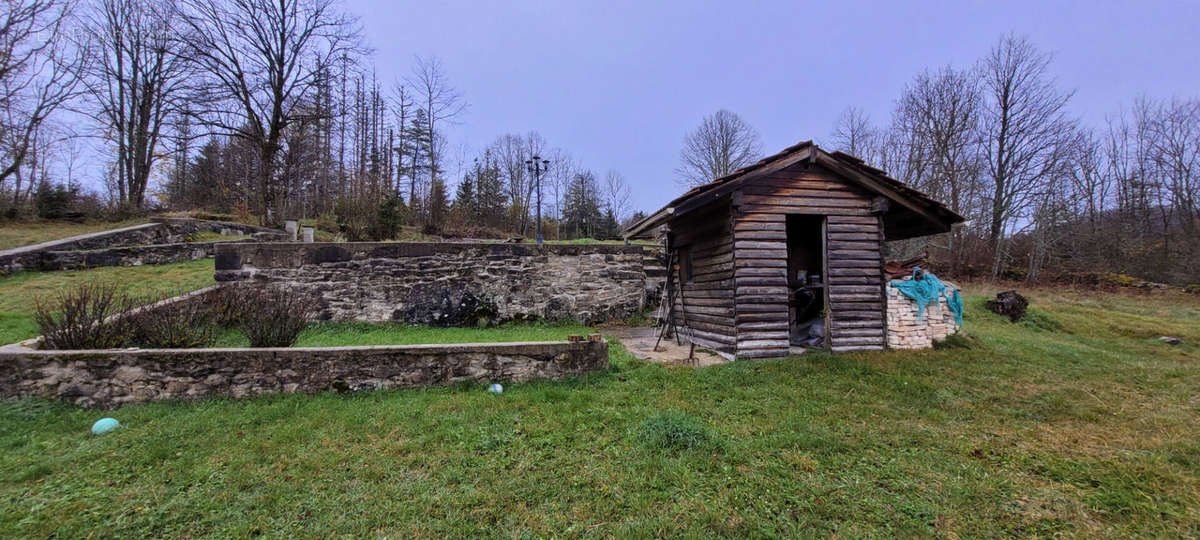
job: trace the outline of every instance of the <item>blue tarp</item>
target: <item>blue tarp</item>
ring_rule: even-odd
[[[955,317],[956,323],[961,326],[963,314],[963,304],[958,290],[942,283],[937,277],[930,273],[925,273],[923,277],[917,278],[921,268],[916,267],[913,273],[913,280],[893,280],[889,283],[906,296],[916,301],[918,308],[918,320],[923,320],[925,307],[929,303],[936,304],[941,293],[946,292],[948,307]]]

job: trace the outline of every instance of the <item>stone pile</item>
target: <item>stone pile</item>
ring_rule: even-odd
[[[940,341],[957,332],[959,328],[954,315],[948,307],[946,292],[940,295],[936,304],[926,305],[923,316],[918,318],[918,307],[916,301],[904,295],[889,283],[887,287],[887,347],[894,349],[930,349],[935,341]],[[956,288],[953,284],[945,283],[949,287]]]

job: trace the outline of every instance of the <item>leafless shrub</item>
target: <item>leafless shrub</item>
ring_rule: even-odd
[[[246,286],[238,287],[240,300],[245,309],[239,316],[238,326],[249,340],[252,347],[287,347],[293,345],[310,320],[317,316],[320,306],[319,296],[306,291],[266,286]]]
[[[44,338],[46,347],[53,349],[102,349],[123,347],[130,342],[134,332],[133,320],[127,316],[137,303],[113,283],[89,282],[66,289],[51,299],[39,299],[35,304],[34,318]]]
[[[212,345],[215,340],[215,318],[206,304],[198,299],[189,299],[149,309],[140,310],[130,316],[133,327],[133,342],[140,346],[150,348],[198,348]],[[170,295],[164,295],[157,300],[167,300]]]

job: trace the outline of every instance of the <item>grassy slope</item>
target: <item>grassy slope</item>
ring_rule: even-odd
[[[0,536],[197,536],[296,535],[300,536],[629,535],[715,534],[720,535],[957,535],[1200,536],[1200,447],[1195,428],[1200,418],[1200,308],[1194,299],[1172,300],[1038,293],[1031,322],[1012,325],[982,310],[982,295],[969,296],[967,329],[979,340],[969,349],[803,357],[700,369],[639,364],[614,347],[614,370],[569,381],[511,385],[501,397],[487,395],[480,386],[343,395],[285,396],[132,406],[107,414],[38,401],[0,402]],[[644,419],[662,410],[689,412],[718,436],[718,445],[668,452],[645,447],[635,436]],[[89,424],[111,414],[127,427],[104,438],[89,435]],[[1160,334],[1180,335],[1188,344],[1173,348],[1156,341]]]
[[[0,344],[6,344],[34,337],[39,334],[33,320],[33,308],[38,298],[47,298],[73,284],[95,279],[118,282],[131,292],[138,295],[184,292],[197,289],[213,284],[213,260],[207,259],[166,265],[127,267],[106,267],[75,271],[49,272],[21,272],[0,278]]]
[[[131,226],[148,222],[141,218],[115,222],[98,222],[76,223],[60,221],[0,222],[0,251],[22,246],[36,244],[83,234]]]

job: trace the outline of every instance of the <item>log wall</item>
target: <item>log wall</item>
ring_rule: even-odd
[[[734,353],[736,341],[734,307],[733,254],[732,235],[729,206],[723,202],[689,214],[671,223],[671,246],[675,255],[670,271],[675,273],[673,284],[675,295],[674,319],[681,337],[698,345],[729,354]],[[690,251],[692,274],[690,280],[681,279],[681,254]]]
[[[798,164],[764,177],[749,179],[732,198],[735,205],[732,210],[736,345],[737,358],[754,358],[783,356],[789,353],[786,219],[789,214],[825,215],[826,304],[829,308],[828,329],[832,351],[877,350],[884,347],[884,333],[881,248],[882,232],[880,217],[870,211],[874,194],[856,186],[821,168]]]

